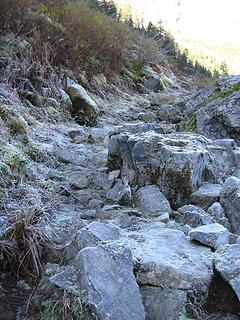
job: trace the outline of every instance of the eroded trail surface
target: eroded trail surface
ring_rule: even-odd
[[[87,319],[116,320],[239,319],[240,313],[240,114],[240,77],[227,77],[196,94],[190,95],[180,82],[174,87],[159,93],[137,94],[106,98],[102,95],[81,96],[88,94],[75,88],[68,92],[75,107],[80,95],[84,102],[84,115],[91,121],[98,121],[93,127],[78,124],[69,118],[55,123],[33,114],[5,87],[1,88],[0,115],[4,105],[9,113],[12,107],[23,116],[28,114],[28,142],[23,135],[10,135],[7,122],[1,133],[1,162],[0,261],[2,265],[0,271],[0,319]],[[16,271],[16,260],[22,265]]]

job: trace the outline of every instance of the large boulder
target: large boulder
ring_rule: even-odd
[[[140,294],[139,289],[133,274],[133,268],[131,256],[131,252],[125,248],[115,244],[110,244],[103,246],[99,246],[95,248],[86,248],[80,251],[74,262],[75,267],[80,274],[80,286],[82,294],[86,297],[86,302],[97,319],[102,320],[127,320],[131,319],[138,320],[145,320],[145,313]]]
[[[76,120],[81,124],[95,125],[97,117],[99,113],[99,109],[97,105],[82,86],[76,83],[72,80],[68,80],[67,82],[66,91],[70,97],[72,102],[73,108],[72,113]]]
[[[158,286],[167,289],[179,289],[186,290],[196,288],[200,293],[205,293],[211,281],[212,275],[212,254],[210,249],[206,247],[196,245],[189,242],[186,238],[183,232],[162,227],[159,223],[154,224],[129,233],[128,240],[133,256],[135,264],[135,273],[138,283],[142,285]]]
[[[229,175],[229,172],[233,172],[239,164],[237,164],[237,160],[232,155],[229,150],[235,151],[234,146],[230,146],[226,147],[210,140],[206,139],[205,137],[187,133],[159,134],[151,131],[140,134],[121,134],[112,136],[109,142],[109,146],[108,163],[111,170],[121,169],[122,178],[128,180],[131,186],[143,186],[151,184],[155,184],[159,186],[160,190],[171,203],[173,209],[189,202],[190,195],[194,192],[206,182],[215,183],[221,182],[221,178]],[[218,156],[222,153],[222,157]]]
[[[240,115],[239,111],[240,105],[240,76],[230,76],[218,80],[212,85],[202,90],[190,98],[186,105],[189,115],[189,119],[183,122],[183,129],[194,131],[213,139],[224,138],[233,138],[239,145],[240,141]]]
[[[239,179],[235,177],[229,177],[225,182],[222,189],[220,198],[220,202],[224,209],[225,214],[229,221],[231,227],[231,231],[236,234],[240,235],[240,179]]]
[[[165,196],[161,193],[158,186],[150,185],[151,186],[146,186],[139,189],[136,194],[135,201],[136,206],[139,206],[143,213],[148,216],[150,217],[154,217],[162,215],[166,213],[171,213],[171,208],[169,203]]]

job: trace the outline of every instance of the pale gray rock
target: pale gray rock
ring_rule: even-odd
[[[216,269],[224,280],[228,282],[228,283],[232,288],[236,294],[240,302],[240,244],[234,244],[232,245],[226,245],[225,247],[221,247],[216,251],[214,255],[214,259],[215,267]]]
[[[110,172],[108,178],[109,182],[113,184],[117,179],[120,175],[121,171],[120,173],[120,170],[117,170]]]
[[[160,78],[158,73],[157,73],[150,67],[146,67],[144,71],[144,76],[145,74],[144,81],[144,87],[152,91],[156,91],[155,92],[163,89],[163,87],[161,84]]]
[[[81,218],[81,214],[74,211],[73,207],[67,207],[66,207],[50,214],[44,222],[44,219],[40,225],[40,229],[43,235],[50,241],[52,246],[57,245],[63,248],[74,236],[78,230],[82,229],[86,224]]]
[[[183,114],[181,108],[176,106],[177,107],[170,105],[162,105],[161,107],[160,105],[157,111],[157,116],[160,121],[167,121],[172,123],[176,123],[180,122],[183,118]]]
[[[54,151],[54,155],[58,157],[62,162],[66,163],[70,163],[76,165],[83,166],[89,163],[93,157],[94,155],[92,151],[90,148],[82,144],[78,144],[80,145],[76,145],[72,146],[73,145],[63,146],[65,145],[56,146]]]
[[[157,131],[159,130],[162,134],[163,132],[163,131],[162,127],[154,123],[145,123],[141,121],[138,122],[130,123],[126,123],[120,126],[115,127],[114,129],[114,133],[117,134],[128,132],[134,134],[140,133],[144,133],[150,131]]]
[[[120,238],[120,234],[118,230],[115,226],[99,222],[92,222],[87,226],[79,230],[76,234],[74,238],[68,245],[65,250],[65,256],[67,260],[71,260],[76,257],[77,253],[82,249],[86,247],[94,247],[101,243],[106,242],[118,240]]]
[[[88,204],[89,208],[92,209],[100,209],[104,207],[104,201],[97,199],[91,199]]]
[[[186,205],[178,209],[179,216],[178,214],[177,219],[177,221],[182,223],[183,224],[187,224],[193,228],[195,228],[199,226],[211,224],[214,222],[209,215],[207,215],[209,214],[199,207],[194,205]]]
[[[93,246],[98,244],[101,242],[103,242],[117,240],[121,237],[120,236],[118,229],[115,227],[104,223],[98,222],[92,222],[92,223],[78,231],[77,236],[76,234],[77,242],[82,244],[82,248],[89,246]]]
[[[169,214],[172,211],[169,203],[165,196],[161,193],[158,186],[153,185],[149,185],[141,188],[137,191],[135,198],[135,205],[139,207],[146,216],[153,217],[160,216],[167,213]]]
[[[235,91],[240,83],[240,76],[238,75],[236,76],[229,76],[217,79],[215,83],[193,94],[186,103],[186,107],[188,112],[193,114],[195,112],[212,100],[213,101],[218,99],[214,99],[216,98],[221,98],[221,95],[228,94]]]
[[[210,208],[209,208],[207,212],[211,218],[212,218],[218,223],[222,225],[228,229],[230,226],[229,227],[229,222],[224,213],[224,210],[222,206],[219,202],[214,202]]]
[[[79,189],[86,189],[90,186],[91,180],[91,176],[88,172],[80,171],[71,171],[68,175],[67,179],[70,184],[75,187]]]
[[[113,127],[111,127],[105,126],[107,127],[97,128],[91,128],[89,137],[88,138],[92,141],[96,143],[102,143],[107,144],[110,132],[114,131],[113,130]]]
[[[158,120],[157,116],[155,115],[156,114],[150,111],[147,112],[143,112],[139,113],[137,118],[140,120],[145,122],[146,123],[150,123],[154,122]]]
[[[179,290],[164,290],[159,287],[144,286],[140,289],[143,300],[143,303],[145,308],[146,314],[146,320],[164,320],[168,319],[175,320],[180,320],[181,315],[185,314],[185,305],[187,302],[187,293],[183,291]]]
[[[60,88],[59,90],[60,94],[60,99],[61,107],[63,107],[65,109],[69,111],[72,111],[72,102],[69,96],[64,90]]]
[[[164,227],[159,223],[145,227],[137,231],[129,233],[128,238],[128,242],[132,252],[135,264],[136,275],[138,283],[142,285],[160,286],[165,289],[169,288],[174,289],[186,289],[197,288],[201,293],[206,292],[212,277],[212,254],[209,248],[195,245],[187,240],[183,232],[176,230],[172,230]]]
[[[150,131],[145,133],[132,135],[133,134],[122,134],[113,136],[109,143],[108,164],[111,170],[121,170],[121,176],[130,182],[130,186],[143,186],[151,184],[155,184],[159,186],[160,190],[166,197],[169,201],[173,209],[177,209],[180,206],[190,202],[190,195],[206,182],[216,184],[222,181],[222,178],[225,174],[220,156],[214,157],[214,150],[217,148],[212,141],[198,135],[183,133],[166,134],[164,135]],[[234,161],[231,165],[235,166]]]
[[[166,223],[170,221],[170,217],[169,213],[165,213],[161,215],[158,219],[159,222]]]
[[[125,205],[130,205],[132,201],[132,194],[130,186],[126,183],[121,180],[118,180],[114,186],[107,192],[107,199],[108,199],[114,202]]]
[[[99,246],[95,248],[86,248],[79,252],[74,262],[75,267],[80,274],[80,283],[81,291],[86,298],[86,302],[92,311],[99,320],[145,320],[145,313],[140,294],[139,289],[133,274],[133,268],[131,256],[131,252],[127,249],[121,246],[112,243],[111,245]]]
[[[189,232],[189,236],[191,240],[195,240],[207,246],[211,247],[215,249],[221,245],[229,244],[229,232],[226,228],[219,224],[216,223],[197,227]]]
[[[218,140],[213,140],[213,144],[210,148],[211,154],[212,152],[214,158],[217,159],[217,163],[218,163],[217,169],[222,177],[224,181],[228,176],[234,176],[239,177],[240,169],[240,147],[237,146],[235,141],[232,139],[216,139]]]
[[[80,290],[78,278],[76,270],[73,266],[69,266],[64,270],[51,277],[50,277],[49,281],[53,284],[66,291],[76,296],[79,296],[80,294]]]
[[[240,235],[240,179],[239,179],[235,177],[229,177],[225,182],[222,189],[220,198],[220,202],[224,209],[225,214],[229,221],[231,229],[232,232],[237,234]]]
[[[204,183],[203,184],[203,185],[193,193],[191,194],[190,199],[191,203],[192,203],[199,206],[205,210],[207,210],[213,203],[218,201],[219,199],[222,186],[220,184]]]
[[[173,91],[169,92],[166,92],[152,93],[150,99],[151,106],[157,106],[161,107],[163,105],[170,105],[174,104],[175,105],[181,102],[181,99],[178,93],[177,93]]]
[[[92,125],[96,123],[96,120],[99,113],[99,109],[97,105],[82,86],[76,83],[72,80],[68,80],[67,82],[66,91],[69,96],[70,96],[73,106],[73,108],[72,113],[76,120],[81,124],[85,124]]]

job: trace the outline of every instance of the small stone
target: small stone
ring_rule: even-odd
[[[169,213],[165,213],[161,215],[158,219],[158,221],[163,223],[167,223],[170,219]]]

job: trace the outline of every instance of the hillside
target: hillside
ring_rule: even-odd
[[[240,47],[236,45],[236,46],[230,43],[226,43],[213,45],[206,43],[202,41],[198,41],[191,39],[188,39],[181,41],[181,48],[189,50],[189,55],[191,59],[197,61],[212,71],[220,69],[222,63],[227,64],[227,69],[229,74],[240,74],[240,64],[239,59],[240,51]]]
[[[193,65],[176,45],[174,38],[162,28],[158,29],[150,24],[145,29],[135,26],[131,20],[121,21],[113,2],[85,1],[67,1],[1,0],[0,5],[0,320],[181,320],[206,319],[235,320],[240,317],[240,221],[239,217],[240,171],[240,76],[229,76],[216,79],[201,65]]]

